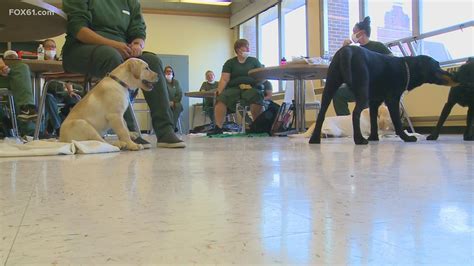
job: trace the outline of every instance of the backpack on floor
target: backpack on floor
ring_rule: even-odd
[[[250,124],[249,133],[267,133],[271,135],[272,126],[277,116],[280,105],[277,104],[271,101],[267,109],[261,114]]]
[[[294,121],[294,105],[283,102],[278,111],[275,119],[271,129],[271,135],[280,135],[277,133],[283,133],[289,131]]]

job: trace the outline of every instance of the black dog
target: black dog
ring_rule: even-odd
[[[455,104],[458,104],[464,107],[468,107],[465,133],[464,131],[464,141],[474,141],[474,58],[470,58],[467,63],[461,66],[458,72],[454,73],[453,80],[460,83],[460,85],[451,88],[448,96],[448,100],[443,109],[435,129],[427,138],[427,140],[437,140],[439,135],[440,130]]]
[[[384,101],[387,106],[397,135],[406,142],[416,142],[416,137],[407,135],[402,129],[399,106],[401,96],[405,90],[411,90],[425,83],[432,83],[442,85],[454,84],[449,73],[441,69],[438,62],[427,56],[405,57],[394,57],[373,52],[357,46],[345,46],[336,53],[329,67],[325,88],[322,97],[321,109],[318,116],[316,126],[309,143],[320,143],[322,125],[329,105],[335,93],[342,83],[346,83],[354,93],[356,101],[356,105],[352,115],[354,138],[355,144],[368,144],[367,140],[362,136],[360,128],[360,113],[368,105],[370,110],[371,132],[369,140],[378,141],[377,117],[378,113],[378,108]]]

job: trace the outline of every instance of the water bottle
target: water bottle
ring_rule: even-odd
[[[40,60],[44,60],[44,54],[45,56],[44,48],[42,44],[40,44],[37,50],[37,59]]]
[[[330,56],[328,51],[325,51],[322,57],[324,65],[325,64],[329,64],[330,62]]]

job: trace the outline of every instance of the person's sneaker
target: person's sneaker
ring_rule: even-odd
[[[151,143],[139,136],[131,140],[133,141],[133,142],[137,144],[141,144],[142,145],[144,149],[150,149],[151,147]]]
[[[223,129],[217,126],[214,126],[213,129],[207,132],[207,136],[217,135],[219,134],[223,134]]]
[[[18,117],[18,119],[26,121],[31,121],[36,119],[37,117],[38,116],[34,105],[31,105],[27,104],[29,105],[24,105],[20,107],[20,111],[17,117]]]
[[[157,143],[157,147],[166,148],[185,148],[186,144],[173,133],[170,133],[163,136],[159,137],[158,138]]]

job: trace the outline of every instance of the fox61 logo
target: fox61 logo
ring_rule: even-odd
[[[47,16],[54,15],[54,12],[47,10],[26,9],[25,9],[9,9],[9,16]]]

